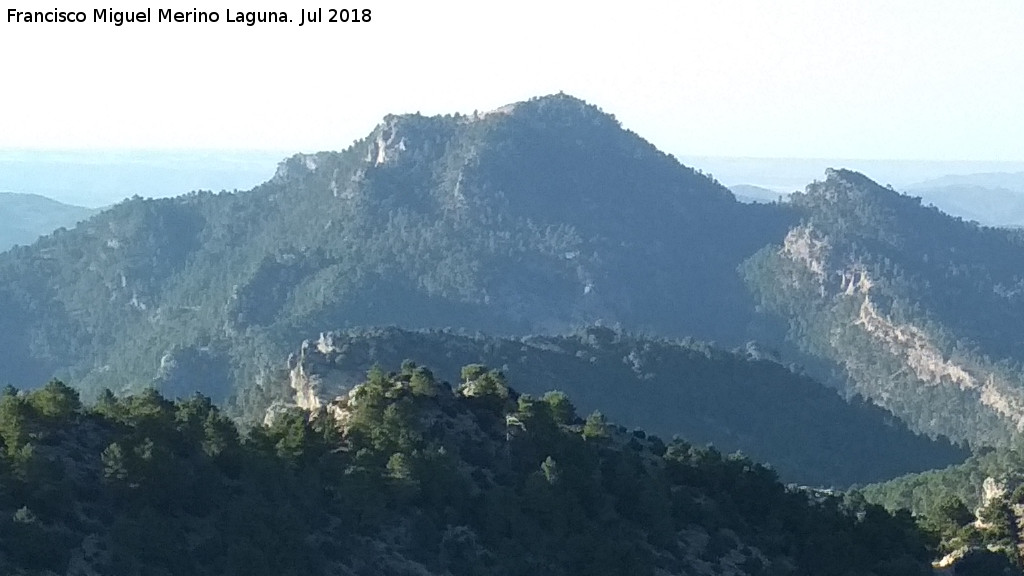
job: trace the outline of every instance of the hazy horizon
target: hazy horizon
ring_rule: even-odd
[[[92,208],[106,207],[134,195],[153,198],[177,196],[196,190],[249,190],[272,177],[279,162],[299,152],[248,150],[168,150],[152,149],[130,150],[28,150],[0,149],[0,192],[35,194],[65,203]],[[801,190],[809,183],[823,178],[827,168],[845,168],[861,172],[883,185],[888,184],[900,189],[940,177],[1024,172],[1024,162],[877,160],[831,158],[778,158],[674,155],[682,163],[710,175],[726,186],[753,185],[784,193]]]

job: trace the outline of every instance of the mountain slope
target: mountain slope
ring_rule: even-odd
[[[834,381],[849,394],[861,394],[891,410],[918,430],[979,444],[1005,444],[1024,430],[1024,384],[1020,367],[1024,357],[1024,262],[1021,258],[1024,236],[1014,231],[982,228],[920,205],[920,199],[900,195],[851,171],[831,171],[825,181],[810,185],[806,193],[794,194],[790,204],[802,214],[802,223],[790,230],[782,243],[763,248],[744,265],[744,274],[762,309],[789,321],[789,337],[802,351],[835,367]]]
[[[428,370],[407,364],[401,373],[374,372],[329,411],[287,413],[244,437],[204,396],[171,404],[153,391],[120,400],[106,395],[94,408],[82,408],[74,391],[56,381],[30,394],[0,397],[0,434],[4,447],[0,464],[0,570],[5,574],[164,574],[170,576],[348,575],[660,575],[909,576],[930,574],[931,543],[907,514],[890,514],[880,507],[782,486],[770,471],[748,460],[653,437],[615,427],[597,414],[581,420],[564,394],[533,398],[510,390],[498,375],[480,366],[468,366],[457,389],[435,379]]]
[[[41,236],[48,234],[61,227],[70,228],[94,214],[97,210],[64,204],[39,195],[0,192],[0,217],[3,221],[3,226],[0,230],[0,253],[15,245],[29,245]]]
[[[754,311],[735,267],[758,247],[782,234],[791,220],[784,208],[740,205],[725,188],[661,152],[591,105],[559,94],[517,104],[483,116],[390,116],[368,136],[343,152],[295,156],[282,163],[273,179],[249,192],[234,194],[196,193],[174,199],[125,201],[79,228],[0,256],[0,307],[11,312],[0,319],[0,374],[18,384],[41,382],[54,373],[70,377],[93,394],[100,385],[126,390],[192,375],[188,390],[199,388],[219,400],[264,381],[289,344],[322,327],[397,324],[410,328],[448,326],[499,333],[555,332],[598,320],[636,330],[741,343]]]
[[[850,403],[811,379],[793,373],[751,349],[741,353],[729,353],[698,342],[629,337],[603,328],[591,328],[574,336],[513,339],[462,336],[440,332],[411,332],[395,329],[327,333],[305,345],[289,359],[288,390],[296,405],[315,410],[343,395],[374,365],[398,365],[404,358],[435,358],[434,369],[438,377],[456,380],[463,365],[477,363],[500,367],[511,386],[534,395],[558,388],[574,398],[583,412],[601,409],[613,420],[668,437],[678,435],[698,444],[710,443],[727,453],[739,450],[759,461],[771,464],[785,480],[809,485],[842,486],[891,478],[906,472],[945,466],[962,460],[966,454],[945,444],[914,435],[889,413],[858,400]]]

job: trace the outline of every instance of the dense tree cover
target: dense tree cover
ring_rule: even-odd
[[[877,505],[784,487],[771,471],[744,458],[619,428],[597,413],[582,420],[566,395],[527,396],[510,389],[500,373],[479,365],[467,366],[456,390],[409,361],[396,374],[374,369],[349,396],[313,414],[297,411],[280,414],[272,423],[243,434],[204,396],[171,402],[152,390],[120,399],[105,392],[93,406],[83,407],[75,391],[57,381],[29,394],[8,390],[0,399],[0,534],[0,571],[6,574],[69,574],[88,568],[121,575],[444,574],[692,574],[929,575],[934,542],[905,514],[889,514]]]
[[[151,385],[172,393],[183,392],[187,382],[219,401],[268,378],[294,342],[324,326],[400,325],[411,328],[452,327],[501,333],[547,333],[598,320],[651,332],[739,343],[754,311],[735,268],[742,259],[783,232],[790,221],[784,208],[739,205],[724,187],[661,152],[598,109],[565,95],[526,101],[494,114],[444,117],[390,116],[367,137],[343,152],[299,155],[282,162],[274,179],[246,193],[195,193],[174,199],[125,201],[78,227],[0,256],[0,373],[16,382],[44,381],[54,375],[73,381],[91,398],[106,386],[121,392]]]
[[[790,339],[808,356],[825,361],[816,373],[835,382],[849,394],[860,393],[896,413],[918,431],[944,435],[978,445],[1011,443],[1024,419],[1024,383],[1021,378],[1024,355],[1024,290],[1023,236],[1017,231],[983,228],[920,205],[920,200],[895,193],[856,173],[839,170],[792,197],[790,204],[804,219],[782,244],[763,248],[742,266],[742,271],[761,308],[788,321]]]
[[[393,329],[337,331],[308,342],[293,356],[292,365],[299,381],[317,380],[309,387],[324,401],[342,394],[374,364],[397,365],[406,357],[435,358],[434,369],[441,378],[456,380],[461,366],[472,362],[501,367],[511,385],[524,392],[538,394],[557,388],[571,395],[584,412],[601,410],[617,422],[669,437],[678,434],[698,444],[711,443],[728,452],[739,450],[757,460],[771,464],[785,480],[809,485],[842,487],[887,479],[912,471],[942,467],[964,460],[968,452],[912,433],[889,413],[858,399],[847,402],[835,392],[771,359],[771,353],[752,344],[732,353],[695,340],[676,341],[628,335],[605,328],[591,327],[570,336],[512,339]],[[269,390],[275,398],[295,397],[294,378],[281,378],[279,390]]]

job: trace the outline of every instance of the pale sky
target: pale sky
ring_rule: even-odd
[[[341,149],[369,132],[386,113],[419,112],[427,114],[484,110],[533,96],[563,91],[594,103],[664,150],[678,155],[1024,161],[1024,0],[947,1],[943,0],[738,0],[595,2],[375,0],[343,3],[371,7],[374,16],[369,24],[265,24],[252,27],[224,22],[227,2],[159,3],[153,0],[118,2],[4,0],[0,21],[3,80],[0,89],[0,148],[220,148],[307,151]],[[6,11],[54,8],[91,11],[112,6],[116,9],[168,8],[219,11],[219,24],[8,24]],[[317,8],[317,1],[289,2],[236,2],[247,9],[286,9],[298,20],[300,8]]]

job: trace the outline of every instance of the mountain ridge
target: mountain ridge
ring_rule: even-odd
[[[960,462],[968,454],[945,443],[914,436],[893,415],[858,399],[848,402],[832,390],[777,363],[770,354],[752,344],[731,353],[688,338],[681,341],[634,336],[599,327],[591,327],[572,335],[501,338],[434,331],[409,331],[393,328],[332,331],[306,341],[287,358],[288,373],[279,380],[292,400],[272,406],[270,416],[292,406],[315,411],[331,406],[334,399],[346,395],[372,367],[397,365],[407,358],[436,358],[431,369],[439,379],[456,380],[463,365],[482,364],[498,368],[509,385],[524,393],[538,395],[557,389],[573,397],[583,413],[599,409],[622,425],[639,427],[667,438],[681,436],[696,444],[711,444],[726,453],[740,451],[760,462],[772,465],[784,480],[806,485],[843,487],[889,478],[910,470],[920,471]]]

